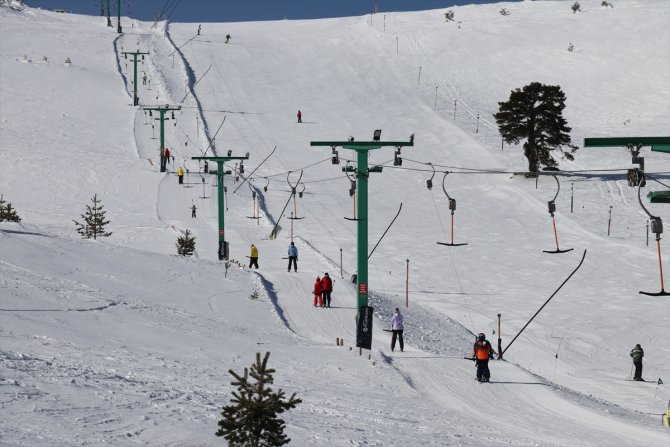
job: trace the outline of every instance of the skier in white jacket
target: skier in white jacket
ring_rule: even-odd
[[[391,350],[394,351],[396,339],[398,339],[401,352],[404,351],[403,332],[404,328],[403,323],[403,317],[400,313],[399,309],[396,307],[395,312],[390,321],[392,334],[391,346]]]

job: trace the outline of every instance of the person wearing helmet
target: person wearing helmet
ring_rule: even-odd
[[[490,378],[490,373],[488,365],[489,359],[493,358],[495,352],[494,351],[490,343],[486,338],[484,333],[479,333],[473,348],[472,357],[474,358],[477,369],[476,377],[479,382],[489,382]]]
[[[635,369],[633,380],[638,381],[645,381],[642,377],[642,359],[644,355],[644,352],[640,344],[636,344],[636,345],[630,353],[630,355],[633,359],[633,362]]]

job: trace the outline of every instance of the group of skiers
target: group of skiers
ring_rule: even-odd
[[[320,307],[331,308],[331,295],[333,288],[333,284],[332,280],[327,272],[325,272],[323,278],[317,276],[315,282],[313,290],[314,299],[313,302],[314,307]]]

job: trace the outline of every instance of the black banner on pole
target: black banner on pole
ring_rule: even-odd
[[[373,313],[373,307],[367,306],[359,306],[359,317],[357,326],[356,347],[362,348],[370,350],[372,341]]]

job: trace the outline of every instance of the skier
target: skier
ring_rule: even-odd
[[[258,263],[258,250],[254,244],[251,244],[251,250],[249,258],[250,258],[250,263],[249,268],[252,268],[254,265],[257,270],[259,268]]]
[[[641,378],[643,365],[642,364],[642,359],[644,355],[644,352],[640,344],[636,344],[636,346],[631,350],[630,355],[633,359],[633,362],[635,369],[633,380],[638,381],[645,381],[642,377]]]
[[[143,81],[143,85],[146,85],[147,83],[147,81],[148,75],[146,71],[143,71],[142,77]]]
[[[326,272],[321,280],[322,291],[323,303],[324,307],[330,308],[331,300],[331,295],[333,287],[332,283],[332,279],[330,278],[328,273]]]
[[[180,185],[183,184],[184,171],[182,167],[179,167],[179,169],[177,171],[178,178],[178,182]]]
[[[484,333],[479,333],[473,348],[472,357],[474,358],[477,369],[476,377],[479,382],[489,382],[490,376],[490,372],[488,366],[489,359],[493,358],[494,352],[489,341],[487,341]]]
[[[169,150],[166,146],[166,148],[164,148],[164,157],[167,164],[171,163],[170,162],[170,157],[171,155]]]
[[[201,34],[201,25],[198,26],[197,35],[199,35]]]
[[[291,266],[293,263],[294,269],[294,271],[297,272],[297,268],[298,250],[294,243],[295,242],[291,242],[289,247],[288,248],[288,257],[289,261],[288,266],[288,272],[290,272]]]
[[[300,110],[298,110],[297,115],[297,121],[298,123],[302,123],[302,115]]]
[[[226,37],[225,43],[227,44],[231,38],[230,34],[227,34]]]
[[[196,209],[197,209],[194,203],[191,208],[192,214],[192,218],[196,218]]]
[[[316,307],[318,301],[319,306],[323,308],[322,290],[321,279],[318,275],[316,278],[313,291],[314,297],[314,302],[313,300],[314,307]]]
[[[391,349],[393,353],[395,346],[396,342],[396,338],[398,338],[401,353],[404,351],[403,332],[404,328],[403,323],[403,317],[400,313],[399,308],[396,308],[390,322],[392,332]]]

